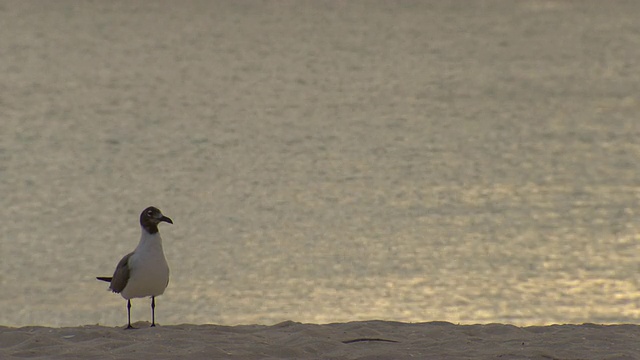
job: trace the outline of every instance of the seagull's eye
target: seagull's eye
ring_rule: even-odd
[[[147,215],[150,216],[154,215],[153,214],[153,213],[150,209],[148,212],[147,210]]]

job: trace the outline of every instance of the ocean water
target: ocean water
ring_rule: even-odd
[[[473,2],[241,2],[73,2],[10,1],[0,4],[0,182],[0,325],[70,326],[88,324],[121,325],[126,322],[125,301],[94,276],[109,276],[122,256],[135,248],[139,237],[138,215],[145,206],[156,205],[175,222],[159,226],[172,273],[168,291],[157,300],[158,323],[271,324],[286,320],[320,323],[376,319],[415,322],[437,320],[465,323],[505,322],[519,325],[586,322],[635,323],[640,319],[640,236],[640,98],[640,24],[636,19],[639,3],[504,1]],[[133,300],[132,321],[150,320],[149,300]]]

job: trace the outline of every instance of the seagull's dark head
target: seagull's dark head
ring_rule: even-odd
[[[145,230],[151,234],[157,233],[158,231],[157,225],[161,222],[165,222],[173,224],[172,219],[163,215],[161,211],[157,207],[151,206],[142,211],[140,218],[140,224]]]

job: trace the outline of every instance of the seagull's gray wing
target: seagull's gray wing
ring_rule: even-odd
[[[130,271],[128,263],[130,257],[132,256],[133,252],[131,252],[123,257],[118,264],[114,273],[111,281],[110,288],[114,293],[120,293],[126,286],[128,282],[130,274]]]

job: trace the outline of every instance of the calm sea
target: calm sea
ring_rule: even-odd
[[[574,322],[635,323],[640,319],[639,253],[640,249],[640,130],[638,88],[640,82],[639,3],[488,1],[460,4],[456,2],[211,2],[97,3],[12,1],[0,7],[0,210],[0,325],[76,326],[86,324],[123,325],[126,321],[125,301],[94,276],[109,276],[122,256],[134,249],[139,238],[138,214],[145,206],[156,205],[175,222],[160,227],[172,273],[167,293],[157,299],[158,323],[271,324],[286,320],[320,323],[375,319],[415,322],[437,320],[465,323],[507,322],[520,325]],[[149,300],[133,300],[132,321],[150,320]]]

